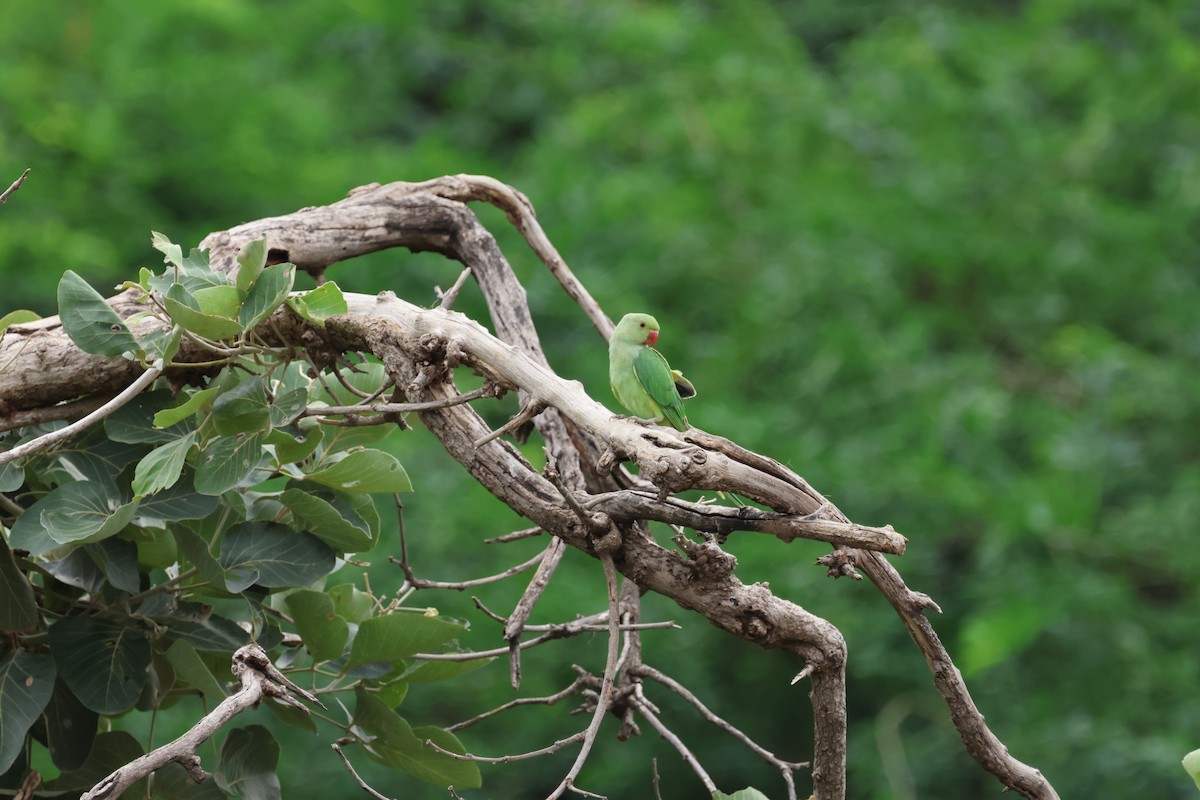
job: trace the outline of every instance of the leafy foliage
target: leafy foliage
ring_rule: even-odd
[[[68,335],[89,353],[168,362],[183,336],[212,349],[218,365],[207,385],[189,388],[177,397],[166,391],[148,391],[106,418],[104,425],[59,450],[32,456],[6,471],[4,487],[24,506],[0,544],[0,628],[10,635],[0,649],[0,790],[15,788],[40,742],[61,772],[37,797],[89,787],[120,754],[130,752],[126,740],[101,733],[101,719],[169,707],[188,695],[201,694],[211,702],[226,697],[231,654],[252,639],[294,668],[322,676],[331,691],[355,696],[355,711],[334,726],[373,756],[422,780],[479,786],[479,770],[426,747],[425,739],[462,753],[458,739],[435,727],[413,727],[394,710],[405,697],[411,658],[449,646],[466,627],[460,623],[394,608],[349,584],[324,589],[323,582],[349,555],[369,552],[379,541],[381,522],[370,495],[412,491],[408,475],[394,455],[362,449],[360,437],[325,436],[310,410],[338,401],[314,368],[256,338],[255,327],[293,298],[313,319],[345,311],[345,302],[334,284],[292,298],[292,265],[267,266],[263,241],[247,246],[235,282],[211,271],[204,252],[188,254],[158,233],[153,245],[165,254],[166,270],[159,276],[144,270],[138,284],[150,316],[172,331],[169,345],[144,325],[128,326],[73,272],[63,277],[61,314]],[[158,791],[169,797],[278,798],[279,747],[267,728],[252,724],[226,734],[213,784],[194,788],[169,771]],[[378,365],[360,370],[374,391],[383,387]],[[297,635],[304,651],[278,649],[288,628]],[[43,432],[34,428],[0,437],[11,442]],[[283,720],[311,728],[313,722],[280,712]],[[471,666],[420,680],[452,678]]]

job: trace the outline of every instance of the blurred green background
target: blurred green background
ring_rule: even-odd
[[[33,167],[28,183],[0,209],[0,313],[23,306],[51,315],[61,271],[74,268],[103,291],[159,259],[148,245],[152,228],[190,247],[211,230],[336,200],[361,183],[487,173],[526,192],[566,261],[614,318],[631,309],[655,312],[664,329],[659,349],[699,387],[690,421],[790,464],[858,522],[895,525],[911,542],[899,566],[912,588],[932,594],[946,612],[934,621],[989,722],[1014,755],[1039,767],[1064,797],[1195,797],[1179,758],[1200,744],[1200,547],[1200,7],[1191,1],[867,2],[565,2],[160,0],[156,2],[6,0],[0,7],[0,184]],[[829,581],[812,563],[826,548],[744,535],[730,539],[742,581],[758,581],[838,625],[849,642],[850,784],[853,799],[992,797],[1001,787],[966,756],[919,654],[871,584]],[[684,629],[646,635],[646,658],[782,756],[807,758],[812,722],[796,661],[734,641],[666,602],[650,599],[646,617],[678,619]],[[479,541],[524,524],[477,489],[423,431],[395,438],[416,485],[404,512],[419,573],[442,580],[487,574],[534,553],[540,542],[482,546]],[[479,209],[523,279],[551,364],[609,405],[604,343],[493,209]],[[618,744],[606,728],[580,785],[616,798],[652,796],[652,757],[666,798],[700,797],[701,785],[649,728],[631,744]],[[394,251],[332,268],[330,275],[350,291],[391,289],[424,304],[460,270],[438,257]],[[726,792],[750,784],[781,797],[777,775],[660,691],[650,693]],[[403,713],[446,725],[510,698],[504,662],[465,679],[410,694]],[[539,747],[579,729],[585,720],[538,706],[464,732],[467,749],[488,756]],[[360,795],[321,738],[284,733],[284,796]],[[599,565],[574,553],[534,621],[557,621],[604,606]],[[605,641],[598,635],[527,655],[525,693],[550,692],[571,682],[571,661],[601,669]],[[549,759],[484,769],[485,788],[469,797],[532,797],[553,787],[573,759],[573,749]],[[473,646],[497,647],[501,633],[462,596],[418,595],[417,602],[473,619]],[[357,756],[373,786],[390,796],[444,798],[445,790],[372,770]],[[372,588],[398,586],[394,535],[372,557]],[[480,591],[489,606],[506,612],[521,586]],[[512,406],[482,409],[500,422]]]

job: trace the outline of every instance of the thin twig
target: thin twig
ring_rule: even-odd
[[[84,430],[128,403],[162,374],[162,370],[155,368],[149,368],[124,390],[91,413],[75,422],[18,446],[0,454],[0,466],[38,451],[65,440]]]
[[[553,800],[559,797],[569,788],[574,788],[573,784],[586,761],[598,733],[600,726],[612,703],[614,692],[615,677],[618,664],[620,636],[619,625],[620,619],[618,587],[615,567],[611,554],[604,553],[599,556],[604,569],[610,610],[608,653],[600,690],[596,698],[596,707],[591,721],[584,734],[583,744],[572,766],[558,787],[546,799]]]
[[[450,289],[445,292],[438,291],[441,309],[450,309],[457,298],[468,277],[472,274],[471,268],[467,266],[460,274]]]
[[[494,440],[523,426],[545,410],[548,406],[540,401],[527,399],[515,415],[503,425],[490,433],[476,440],[473,445],[477,449]]]
[[[485,544],[500,543],[506,543],[526,538],[530,538],[541,535],[545,531],[539,527],[532,527],[508,533],[500,536],[488,538],[483,540]]]
[[[342,750],[339,744],[335,742],[331,746],[341,759],[347,769],[359,785],[365,791],[377,800],[392,800],[374,789],[362,779]]]
[[[577,678],[569,686],[551,695],[536,697],[518,698],[507,702],[495,708],[463,721],[446,727],[445,731],[454,732],[463,729],[515,707],[534,704],[551,705],[555,704],[566,697],[577,692],[579,688],[585,681],[581,678]]]
[[[543,556],[542,560],[505,625],[504,636],[509,643],[510,673],[510,681],[513,688],[518,688],[521,680],[520,649],[517,644],[533,608],[546,589],[566,550],[566,543],[558,537],[553,537]]]
[[[0,204],[5,203],[11,194],[21,187],[21,186],[30,172],[31,168],[26,168],[19,178],[14,181],[3,193],[0,193]]]
[[[408,581],[415,589],[441,589],[462,591],[469,588],[498,582],[530,569],[543,560],[544,550],[530,559],[496,574],[479,578],[462,581],[452,582],[435,581],[416,578],[412,573],[411,566],[403,559],[398,559],[393,556],[388,557],[389,562],[400,565],[405,574]]]
[[[692,753],[677,735],[663,724],[657,716],[644,701],[634,698],[631,702],[636,706],[639,712],[663,738],[669,742],[680,754],[684,760],[698,776],[704,785],[709,795],[715,794],[718,790],[716,785]]]
[[[809,762],[789,762],[781,759],[755,742],[748,736],[712,711],[689,690],[677,681],[653,667],[643,663],[636,668],[636,672],[660,683],[680,696],[690,704],[708,721],[732,736],[747,748],[771,765],[779,769],[787,786],[789,800],[796,800],[796,792],[792,775],[794,771],[810,766]]]
[[[496,390],[488,383],[476,389],[444,400],[413,403],[369,402],[354,405],[311,407],[302,412],[301,416],[329,416],[347,414],[390,414],[415,412],[439,409],[453,406],[494,395]]]
[[[553,753],[584,738],[584,732],[577,732],[569,737],[559,740],[548,746],[524,753],[494,757],[477,756],[469,753],[462,754],[447,750],[431,740],[425,740],[424,744],[442,754],[459,760],[486,763],[502,764],[511,762],[539,757]]]

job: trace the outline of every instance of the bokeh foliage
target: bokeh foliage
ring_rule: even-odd
[[[35,168],[24,188],[0,210],[0,311],[23,307],[53,314],[54,286],[69,267],[98,287],[118,283],[150,260],[150,228],[191,244],[210,230],[335,199],[359,183],[485,172],[526,191],[562,254],[612,315],[647,309],[663,323],[662,351],[698,385],[690,421],[788,462],[857,521],[893,524],[912,539],[900,567],[914,588],[931,593],[947,612],[936,622],[989,721],[1016,756],[1037,763],[1064,796],[1191,796],[1179,759],[1200,742],[1196,519],[1200,517],[1200,17],[1193,3],[1031,2],[596,3],[431,1],[126,3],[9,1],[0,6],[0,182]],[[915,649],[871,586],[829,582],[810,564],[821,548],[732,539],[740,572],[834,621],[847,635],[851,657],[851,790],[856,798],[977,796],[997,787],[964,755]],[[647,656],[776,749],[800,757],[811,727],[802,694],[786,685],[798,666],[689,623],[685,631],[649,641]],[[465,564],[484,573],[498,558],[475,543],[512,525],[417,434],[400,440],[417,491],[405,509],[415,552],[438,578]],[[607,401],[602,343],[495,214],[483,213],[523,277],[553,365]],[[347,290],[393,289],[421,303],[458,273],[435,259],[391,252],[330,271]],[[526,714],[517,725],[480,732],[468,749],[489,753],[548,743],[575,722]],[[646,795],[650,768],[616,745],[600,748],[592,773],[615,796]],[[718,738],[693,744],[725,787],[771,782],[743,753]],[[565,617],[602,596],[596,565],[577,562],[542,613]],[[566,762],[484,771],[496,797],[555,782]],[[503,695],[503,674],[475,681],[477,696],[421,699],[452,721]],[[677,797],[696,790],[674,757],[643,736]],[[566,673],[534,678],[529,691],[566,685]],[[687,619],[680,611],[652,603],[647,612]],[[571,658],[602,657],[599,642]],[[399,577],[376,564],[374,583]],[[330,786],[347,785],[331,762]]]

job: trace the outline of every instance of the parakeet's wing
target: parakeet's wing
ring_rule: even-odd
[[[682,431],[686,430],[688,425],[672,372],[665,358],[653,348],[642,347],[633,362],[635,376],[648,395],[662,408],[663,418],[676,429]]]
[[[687,399],[696,396],[696,391],[694,386],[679,370],[671,369],[671,375],[676,389],[681,399]]]

